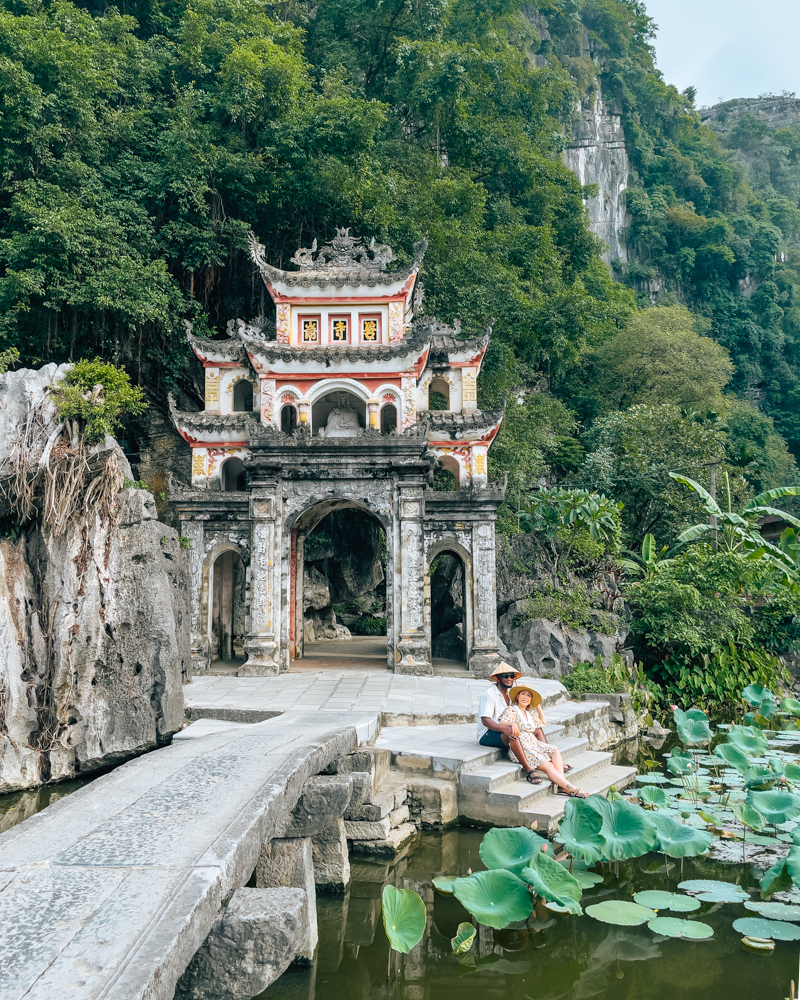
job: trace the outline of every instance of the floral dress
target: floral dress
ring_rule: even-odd
[[[549,762],[552,755],[558,748],[553,745],[541,742],[535,737],[535,730],[540,727],[540,723],[534,721],[530,713],[512,704],[502,714],[499,720],[500,722],[517,724],[520,732],[520,742],[531,767],[537,767],[541,764]]]

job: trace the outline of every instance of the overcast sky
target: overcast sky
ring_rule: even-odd
[[[658,66],[667,81],[682,90],[691,85],[698,89],[697,106],[712,105],[720,101],[788,90],[800,93],[800,0],[762,0],[761,4],[746,0],[646,0],[647,11],[660,28],[655,42]]]

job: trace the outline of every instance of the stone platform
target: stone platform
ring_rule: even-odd
[[[377,716],[291,712],[260,725],[236,727],[172,745],[139,758],[94,781],[2,835],[0,839],[0,995],[5,1000],[56,1000],[171,1000],[177,980],[210,931],[227,896],[248,881],[264,844],[282,827],[301,794],[305,781],[376,733]]]

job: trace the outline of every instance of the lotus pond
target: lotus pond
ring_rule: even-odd
[[[761,688],[747,690],[751,709],[739,725],[713,726],[701,711],[675,712],[676,736],[658,750],[646,743],[638,755],[639,781],[622,795],[568,801],[556,842],[548,844],[531,829],[457,830],[420,834],[401,857],[389,863],[353,861],[351,886],[345,896],[318,898],[320,949],[314,969],[291,969],[264,994],[274,1000],[363,1000],[386,996],[417,999],[509,993],[520,1000],[574,1000],[595,996],[625,1000],[721,997],[727,1000],[779,1000],[796,995],[800,933],[800,702],[778,702]]]

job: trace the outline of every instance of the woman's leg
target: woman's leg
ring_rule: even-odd
[[[564,765],[562,757],[559,750],[557,749],[551,752],[551,762],[560,774],[564,775]]]
[[[561,771],[560,772],[550,760],[538,765],[538,769],[543,771],[550,780],[555,784],[567,791],[579,790],[567,780]]]
[[[502,736],[503,742],[510,748],[527,774],[532,770],[525,755],[524,749],[518,737],[512,738],[504,734]]]

